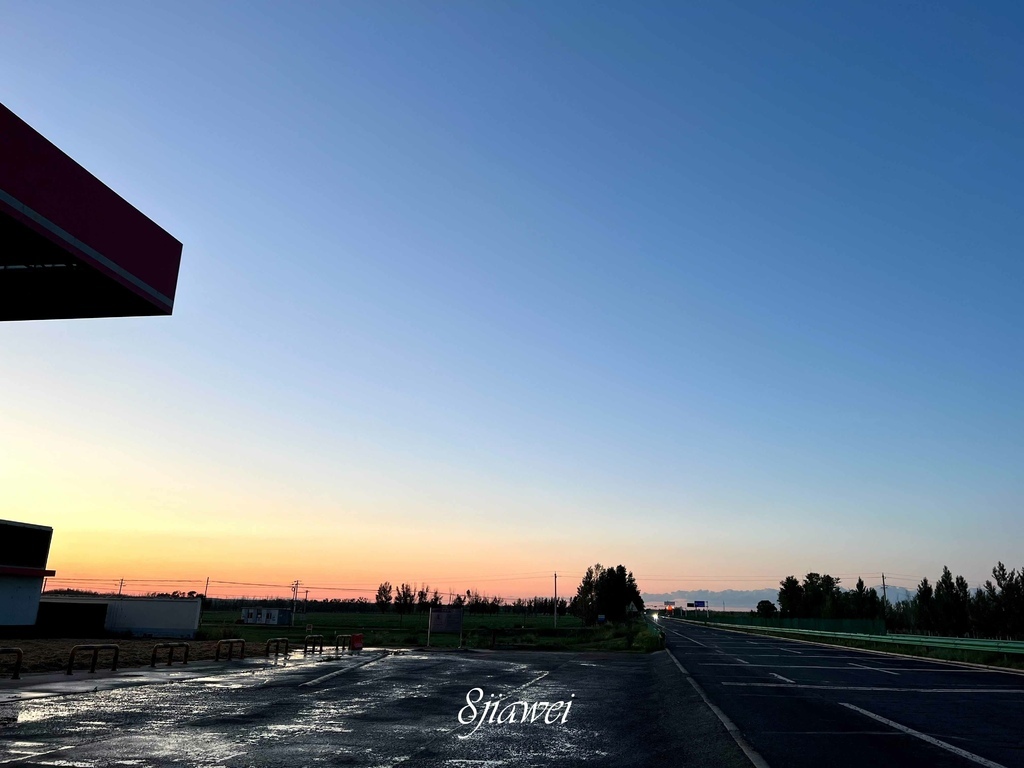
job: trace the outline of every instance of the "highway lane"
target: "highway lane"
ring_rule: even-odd
[[[680,680],[685,686],[687,672],[739,731],[751,747],[772,768],[891,766],[951,766],[1024,767],[1024,675],[939,663],[710,628],[681,621],[663,620],[668,651],[681,664]]]

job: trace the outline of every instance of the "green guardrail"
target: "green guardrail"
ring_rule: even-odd
[[[724,613],[710,616],[716,623],[742,626],[761,627],[780,630],[807,630],[819,632],[828,632],[873,635],[886,635],[886,629],[884,621],[880,619],[824,618],[799,618],[765,617],[747,614]]]
[[[711,622],[680,620],[697,625],[713,626],[740,631],[777,634],[791,634],[838,639],[844,639],[877,644],[940,648],[1008,654],[1024,654],[1024,642],[1015,641],[986,640],[974,638],[956,638],[913,635],[874,635],[795,629],[782,629]]]

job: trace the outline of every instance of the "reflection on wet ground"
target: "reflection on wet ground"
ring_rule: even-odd
[[[415,653],[268,666],[236,666],[230,671],[183,679],[167,684],[137,685],[0,703],[0,764],[92,768],[107,766],[224,766],[408,766],[648,765],[675,751],[674,765],[702,758],[679,732],[679,718],[696,718],[714,731],[716,720],[682,690],[665,655]],[[482,688],[485,701],[573,702],[566,717],[535,717],[532,722],[507,722],[459,715],[472,688]],[[703,750],[715,749],[716,764],[741,765],[727,736],[720,745],[713,737]]]

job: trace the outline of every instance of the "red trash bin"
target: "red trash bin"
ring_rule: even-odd
[[[362,651],[364,638],[363,634],[353,634],[351,638],[350,653],[358,653]]]

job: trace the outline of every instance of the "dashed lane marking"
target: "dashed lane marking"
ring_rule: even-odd
[[[795,683],[795,681],[785,677],[781,675],[774,672],[769,672],[770,675],[787,683]]]

